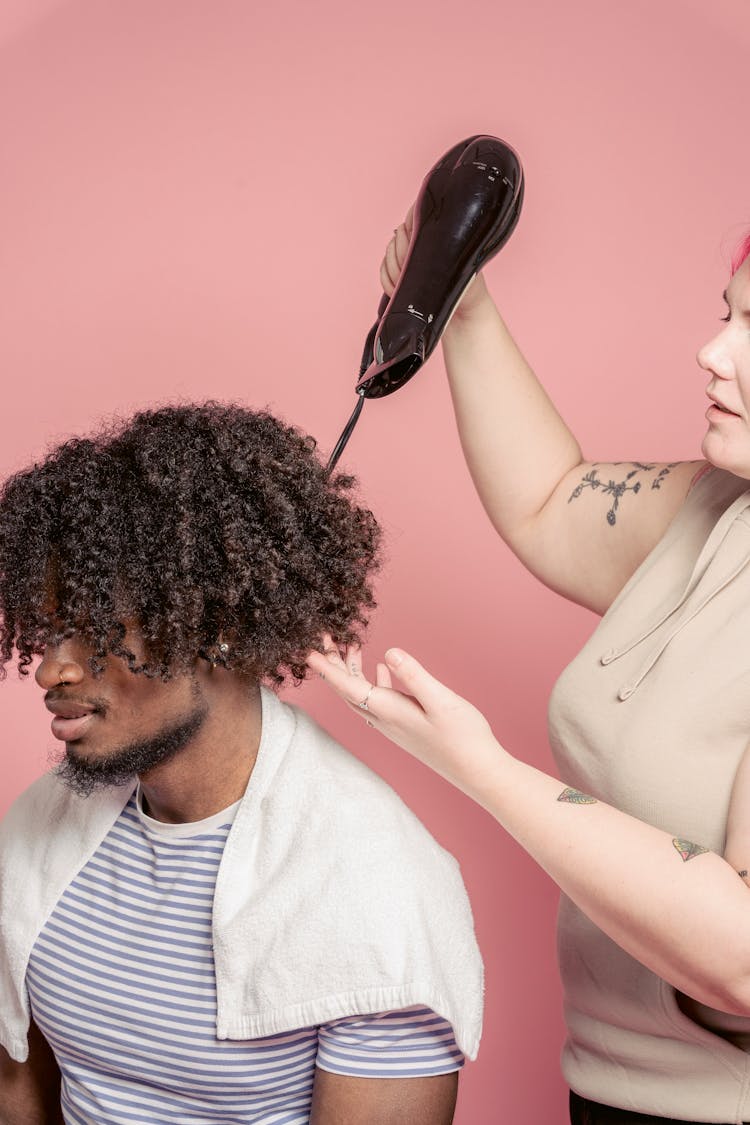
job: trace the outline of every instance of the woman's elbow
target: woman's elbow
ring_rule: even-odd
[[[704,978],[700,985],[696,983],[694,988],[684,990],[690,995],[716,1010],[730,1015],[750,1018],[750,965],[744,965],[730,975],[726,971],[719,977],[715,974],[716,965],[710,979]]]

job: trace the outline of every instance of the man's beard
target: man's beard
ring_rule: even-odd
[[[65,755],[56,772],[69,788],[82,797],[87,797],[97,789],[119,786],[173,758],[188,744],[201,728],[208,714],[208,708],[203,704],[180,721],[163,729],[151,737],[126,744],[103,758],[88,758],[78,754],[73,744],[67,746]]]

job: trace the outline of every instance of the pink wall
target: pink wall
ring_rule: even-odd
[[[485,130],[508,138],[523,156],[528,181],[525,212],[512,242],[488,270],[490,283],[518,339],[592,457],[676,459],[697,457],[706,400],[693,354],[720,315],[728,249],[750,217],[746,76],[750,26],[745,0],[531,1],[524,5],[467,0],[453,6],[385,0],[369,7],[333,0],[307,4],[180,0],[5,0],[0,18],[0,344],[4,382],[0,475],[26,463],[51,441],[88,427],[104,414],[160,400],[214,396],[266,405],[315,434],[329,451],[353,404],[353,375],[378,299],[377,269],[382,250],[432,160],[463,135]],[[486,711],[506,746],[548,769],[545,700],[557,674],[596,622],[537,585],[494,537],[469,483],[455,433],[440,357],[400,394],[368,405],[345,458],[388,532],[389,556],[371,641],[375,653],[394,642],[410,649]],[[557,1060],[563,1033],[554,960],[555,889],[484,814],[357,722],[314,683],[294,696],[389,779],[463,864],[487,966],[488,1019],[480,1059],[465,1072],[456,1122],[562,1125],[567,1115]],[[51,738],[35,687],[10,677],[2,690],[2,807],[44,769]]]

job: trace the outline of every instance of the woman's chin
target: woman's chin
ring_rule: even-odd
[[[705,435],[701,445],[701,451],[706,460],[716,468],[724,470],[742,478],[750,480],[750,436],[747,442],[747,448],[740,449],[736,442],[728,442],[725,437],[717,432],[711,427]]]

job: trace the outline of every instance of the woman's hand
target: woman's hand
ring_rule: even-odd
[[[413,216],[414,206],[412,205],[407,213],[405,220],[394,231],[393,236],[387,246],[380,268],[380,279],[384,291],[390,298],[399,279],[408,253],[413,227]]]
[[[679,990],[716,1009],[750,1016],[750,953],[746,936],[750,922],[749,890],[726,860],[695,843],[651,826],[516,759],[498,745],[486,720],[474,707],[433,678],[412,657],[397,649],[388,650],[372,684],[363,674],[360,648],[350,646],[342,654],[327,635],[321,652],[311,653],[307,662],[361,717],[481,804],[557,883],[589,918],[625,950]],[[394,679],[404,687],[404,692],[393,686]]]
[[[408,254],[413,228],[413,220],[414,204],[407,213],[404,222],[394,230],[394,234],[387,246],[380,268],[380,279],[384,291],[390,298],[400,277]],[[481,302],[489,297],[483,278],[480,273],[465,291],[453,315],[460,319],[471,313]]]
[[[351,645],[342,654],[327,634],[323,639],[324,652],[312,652],[306,661],[347,704],[372,726],[479,802],[498,780],[498,769],[508,756],[497,743],[486,719],[476,708],[430,675],[413,657],[398,649],[390,649],[385,655],[385,663],[377,664],[375,682],[371,683],[363,674],[361,648]],[[393,686],[394,677],[404,687],[404,692]]]

